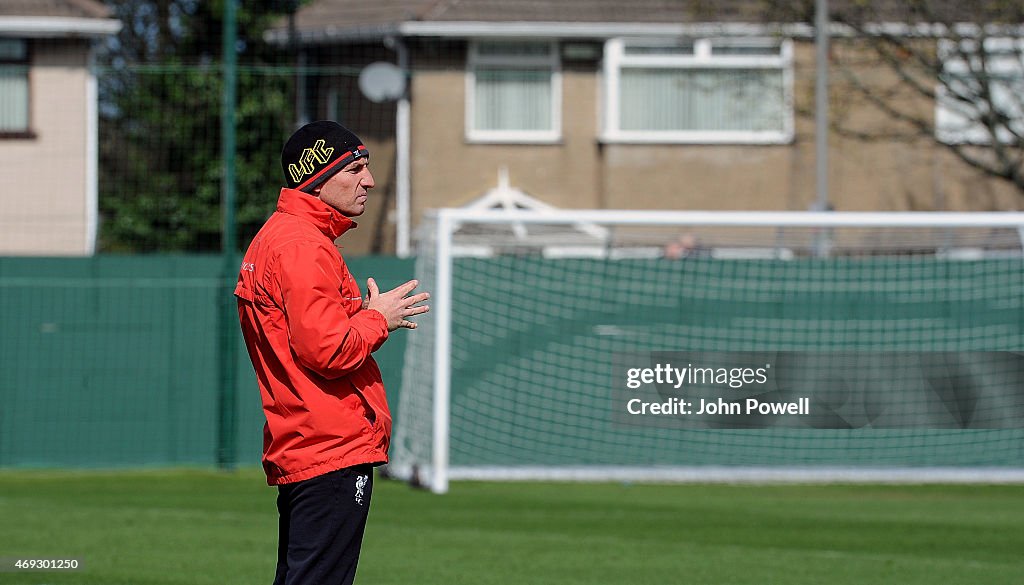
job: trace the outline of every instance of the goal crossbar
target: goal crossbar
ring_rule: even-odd
[[[1024,227],[1024,212],[813,212],[767,211],[587,210],[484,210],[453,208],[445,208],[436,211],[439,222],[447,222],[452,229],[460,222],[493,224],[500,223],[522,223],[531,224],[614,223],[618,225],[654,226],[689,225],[747,227],[930,227],[941,228],[974,227],[1011,228]]]

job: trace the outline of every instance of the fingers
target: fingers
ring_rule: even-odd
[[[428,312],[429,310],[429,306],[421,306],[417,307],[411,307],[406,309],[402,312],[402,316],[405,317],[412,316]]]
[[[429,311],[429,306],[420,306],[416,307],[406,308],[400,312],[400,320],[397,325],[397,328],[413,329],[417,329],[417,323],[408,320],[408,317],[410,317],[424,313]]]
[[[404,298],[404,306],[409,307],[425,301],[429,299],[430,297],[429,293],[419,293],[419,294],[409,297]]]
[[[398,293],[400,297],[404,297],[407,295],[419,285],[419,281],[414,279],[407,282],[388,292]]]
[[[387,295],[395,295],[401,298],[404,298],[419,285],[419,281],[414,279],[406,282],[385,293]],[[380,294],[375,282],[371,277],[368,281],[368,290],[372,292],[374,297],[375,295]],[[427,293],[422,293],[416,297],[426,294]]]
[[[367,282],[367,298],[363,308],[373,308],[381,312],[388,321],[389,331],[400,328],[411,329],[416,329],[418,325],[406,318],[429,312],[429,305],[418,305],[430,299],[430,294],[425,292],[410,294],[420,284],[418,280],[411,280],[381,294],[377,283],[371,277]]]

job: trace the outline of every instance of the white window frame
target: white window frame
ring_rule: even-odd
[[[964,124],[968,122],[965,114],[958,113],[943,103],[948,99],[948,88],[941,82],[936,85],[935,116],[935,136],[938,141],[947,144],[968,144],[991,145],[992,138],[989,132],[980,124],[961,130]],[[992,37],[984,40],[989,51],[1003,50],[1009,53],[1004,57],[991,57],[988,64],[993,73],[1017,73],[1022,75],[1021,81],[1024,85],[1024,38]],[[968,72],[968,65],[960,56],[957,50],[957,41],[942,38],[937,45],[938,57],[945,73],[955,74],[959,71]],[[1024,116],[1024,96],[1017,95],[1011,107],[1017,107]],[[1008,132],[996,137],[1003,144],[1013,143],[1016,139]],[[964,50],[971,51],[977,45],[975,40],[962,40]]]
[[[547,143],[558,143],[561,139],[561,120],[562,86],[561,63],[557,40],[546,41],[550,48],[547,56],[514,56],[480,55],[478,49],[479,43],[493,39],[471,40],[469,44],[465,82],[466,105],[465,110],[465,137],[468,143],[524,143],[528,144]],[[551,71],[551,112],[552,128],[548,130],[494,130],[476,129],[475,124],[476,69],[481,66],[518,67],[548,67]],[[546,40],[518,39],[502,39],[502,41],[532,43],[544,43]]]
[[[675,39],[653,42],[649,39],[612,38],[605,43],[603,70],[604,80],[604,102],[601,141],[611,143],[745,144],[790,144],[794,137],[793,78],[793,54],[792,41],[762,38],[722,39],[693,39],[693,53],[685,55],[626,55],[626,45],[635,45],[647,47],[660,46],[670,47],[680,45]],[[669,69],[781,69],[783,76],[783,97],[784,117],[782,130],[758,131],[712,130],[621,130],[619,117],[621,72],[624,67],[664,68]],[[735,45],[762,45],[779,46],[779,55],[712,55],[712,46]]]

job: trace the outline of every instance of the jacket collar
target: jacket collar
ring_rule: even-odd
[[[319,199],[299,190],[284,188],[281,191],[277,207],[277,211],[299,217],[313,224],[326,236],[333,240],[357,225],[353,220],[343,215],[335,209],[325,204]]]

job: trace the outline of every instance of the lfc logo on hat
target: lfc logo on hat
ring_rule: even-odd
[[[314,172],[316,167],[316,163],[325,164],[333,152],[334,148],[325,148],[325,139],[320,139],[315,142],[314,147],[304,149],[297,163],[289,164],[287,168],[290,176],[293,181],[297,183],[304,177]]]

